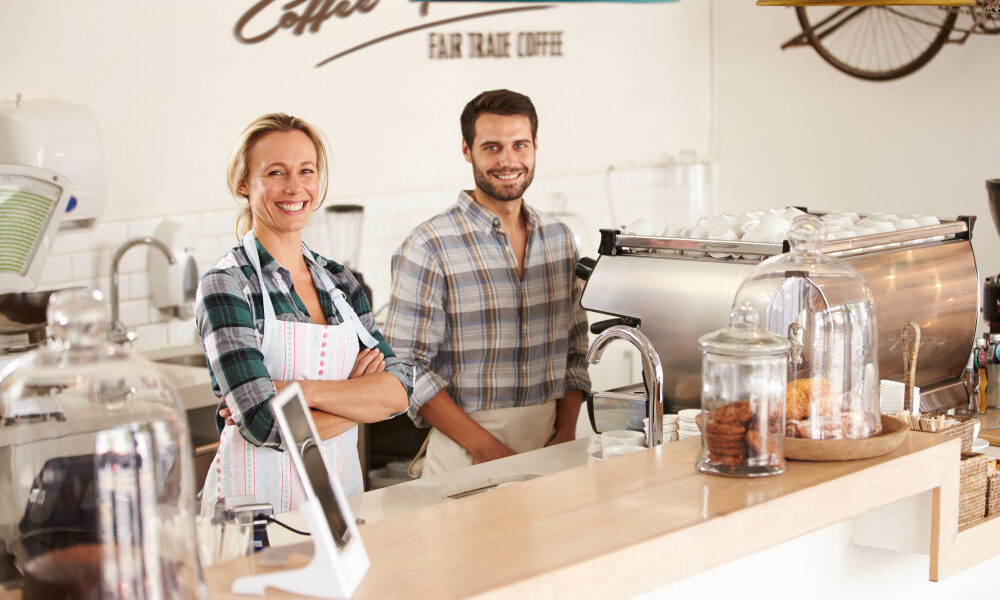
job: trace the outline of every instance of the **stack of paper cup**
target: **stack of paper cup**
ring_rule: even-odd
[[[662,431],[662,443],[670,443],[679,439],[678,432],[678,415],[674,414],[663,414]],[[648,439],[649,431],[648,418],[643,418],[643,426]]]
[[[700,409],[683,409],[678,412],[678,427],[679,439],[684,439],[689,437],[693,437],[701,435],[701,433],[697,426],[695,419],[701,413]]]
[[[679,440],[678,429],[678,415],[672,414],[665,414],[663,417],[663,442],[667,443]]]

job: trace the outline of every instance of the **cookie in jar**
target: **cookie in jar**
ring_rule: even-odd
[[[742,477],[756,477],[780,474],[786,470],[784,455],[786,380],[789,343],[787,339],[773,334],[760,327],[756,312],[748,306],[740,306],[732,312],[729,327],[702,336],[698,341],[702,354],[702,393],[701,400],[702,452],[696,466],[703,473]]]

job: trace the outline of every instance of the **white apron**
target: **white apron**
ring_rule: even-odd
[[[243,246],[260,279],[264,311],[263,333],[260,339],[260,347],[265,365],[272,379],[283,381],[312,380],[344,380],[349,376],[359,351],[359,337],[369,349],[378,343],[360,321],[341,291],[337,289],[324,271],[320,272],[321,283],[329,292],[342,321],[338,326],[278,320],[264,282],[254,236],[250,231],[243,239]],[[252,445],[239,434],[238,426],[226,425],[221,434],[219,449],[207,476],[202,497],[202,514],[212,515],[217,501],[229,496],[254,496],[257,502],[271,504],[276,514],[295,509],[303,499],[303,491],[298,477],[292,469],[288,452]],[[327,462],[349,496],[364,492],[358,449],[358,429],[356,425],[348,431],[319,443]],[[242,417],[235,405],[229,405],[234,420],[241,423]]]
[[[554,433],[556,416],[556,400],[551,400],[543,404],[524,407],[513,407],[469,412],[468,416],[488,431],[501,442],[517,453],[524,452],[541,448],[549,441]],[[461,446],[433,427],[428,435],[421,477],[426,477],[473,464],[473,457]]]

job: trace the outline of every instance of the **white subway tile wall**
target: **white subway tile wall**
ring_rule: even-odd
[[[227,251],[236,244],[235,221],[238,211],[234,209],[192,214],[162,216],[100,223],[92,231],[58,234],[42,274],[38,289],[55,289],[76,286],[96,287],[109,297],[111,260],[116,249],[132,237],[151,236],[162,219],[174,220],[188,227],[199,235],[195,255],[200,271],[208,269]],[[651,198],[661,197],[664,178],[661,167],[649,167],[535,180],[527,196],[529,203],[543,210],[575,213],[590,230],[582,239],[597,240],[597,229],[613,225],[608,194],[611,190],[616,221],[627,223],[643,215],[635,212],[645,210]],[[327,204],[359,204],[365,208],[358,269],[372,288],[375,309],[381,308],[387,301],[390,288],[390,261],[392,253],[414,227],[454,203],[459,192],[457,188],[365,197],[327,198]],[[119,307],[121,320],[138,335],[134,347],[141,350],[187,345],[198,341],[193,319],[180,320],[166,316],[153,306],[150,297],[146,246],[137,246],[124,253],[119,265]],[[329,234],[324,213],[316,213],[303,237],[319,253],[329,257]],[[596,256],[596,247],[581,247],[581,254]]]

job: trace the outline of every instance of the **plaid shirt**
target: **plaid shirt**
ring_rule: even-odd
[[[428,426],[417,413],[439,390],[446,389],[464,411],[535,405],[563,397],[569,389],[590,390],[586,360],[587,344],[586,315],[578,303],[579,287],[573,273],[578,253],[570,230],[554,218],[523,205],[527,226],[527,242],[522,280],[518,280],[514,254],[498,217],[474,201],[468,192],[462,192],[454,206],[419,226],[397,250],[392,259],[393,282],[386,326],[387,338],[398,351],[400,359],[415,366],[415,379],[408,414],[418,426]]]
[[[241,245],[228,252],[218,263],[202,276],[197,292],[196,321],[202,346],[208,363],[215,395],[227,403],[235,403],[245,417],[239,428],[244,438],[256,445],[280,448],[279,432],[268,404],[276,392],[260,351],[264,313],[259,277]],[[304,252],[305,259],[312,276],[323,312],[331,326],[343,322],[334,307],[329,291],[322,286],[318,270],[325,269],[336,287],[344,292],[348,301],[363,323],[379,343],[378,348],[385,356],[385,370],[399,379],[410,396],[412,392],[412,369],[398,359],[377,329],[369,303],[356,279],[344,266],[317,255],[315,262]],[[298,295],[293,291],[290,271],[282,266],[257,242],[261,268],[277,319],[308,323],[313,321]],[[225,421],[217,416],[217,425],[221,431]]]

